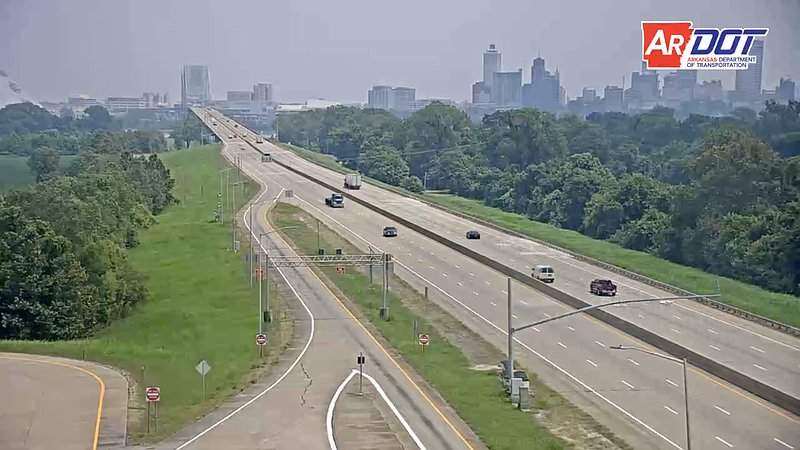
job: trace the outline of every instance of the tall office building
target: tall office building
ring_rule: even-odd
[[[754,40],[748,54],[756,57],[756,63],[750,64],[747,69],[741,70],[737,70],[735,76],[735,89],[737,100],[747,102],[756,102],[760,101],[762,85],[762,74],[763,60],[764,40]]]
[[[211,93],[208,67],[203,65],[184,65],[181,77],[181,99],[183,108],[196,104],[205,104],[211,100]]]
[[[485,85],[483,81],[479,81],[472,85],[472,104],[483,104],[491,102],[491,96],[490,89]]]
[[[384,85],[375,85],[368,93],[368,108],[389,110],[392,106],[392,87]]]
[[[392,89],[392,98],[390,104],[391,109],[398,111],[410,111],[412,102],[415,102],[415,89],[406,87],[396,87]]]
[[[606,86],[604,90],[604,98],[603,100],[605,105],[606,111],[613,112],[621,112],[622,110],[624,97],[623,88],[616,86]]]
[[[582,90],[582,97],[584,102],[589,103],[593,102],[597,99],[596,91],[595,89],[591,89],[584,87]]]
[[[272,84],[266,83],[259,83],[253,86],[253,100],[263,102],[273,102],[273,88]]]
[[[523,86],[522,95],[522,105],[525,107],[534,107],[546,111],[556,112],[560,110],[562,105],[562,90],[560,84],[560,75],[558,70],[553,74],[546,70],[545,61],[542,57],[538,57],[533,60],[531,68],[531,83]]]
[[[781,78],[778,86],[776,89],[776,93],[777,101],[786,102],[795,100],[796,83],[791,80],[791,78]]]
[[[533,61],[531,68],[531,83],[535,83],[538,81],[543,81],[546,75],[545,60],[538,55]]]
[[[489,49],[483,54],[483,82],[485,87],[491,89],[493,82],[493,74],[501,71],[502,66],[501,61],[501,53],[496,49],[495,44],[490,44]]]
[[[511,72],[494,72],[491,92],[491,102],[499,106],[520,106],[521,102],[522,68],[517,71]]]

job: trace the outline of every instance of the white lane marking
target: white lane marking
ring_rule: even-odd
[[[674,382],[668,379],[665,379],[667,383],[668,383],[674,386],[675,387],[679,387],[677,386],[679,385]]]
[[[569,326],[566,327],[572,331],[576,331],[575,330],[573,327]]]
[[[562,283],[566,286],[571,286],[570,283],[566,282],[564,282]]]
[[[515,342],[596,396],[641,426],[679,450],[683,450],[681,446],[672,441],[666,436],[605,396],[531,347],[519,339],[514,337]],[[485,322],[503,335],[507,336],[507,331],[482,315],[437,285],[428,280],[420,274],[398,260],[394,260],[397,264],[435,289],[465,309]],[[380,248],[369,241],[326,213],[302,198],[296,197],[301,201],[328,218],[360,240],[372,246],[380,252]],[[533,331],[540,332],[536,327],[532,327]],[[471,272],[470,276],[475,276]]]
[[[470,271],[469,275],[472,277],[474,277],[475,276],[473,272],[472,274]]]
[[[226,421],[263,396],[281,382],[297,365],[308,349],[313,339],[315,328],[315,318],[306,304],[286,277],[284,273],[280,268],[276,268],[295,296],[299,300],[311,319],[311,324],[309,337],[303,349],[298,356],[285,372],[273,383],[251,399],[215,423],[176,448],[176,450],[180,450],[186,447]],[[264,186],[268,185],[252,173],[248,174],[258,181]],[[251,234],[256,235],[249,225],[245,219],[245,225],[249,229]],[[264,191],[253,203],[256,203],[267,191],[266,187]],[[259,242],[259,245],[264,253],[268,252]],[[277,199],[283,193],[283,189],[278,195]],[[245,217],[247,217],[249,208],[245,213]]]
[[[534,327],[532,327],[533,330],[537,332],[541,332],[540,331],[538,328]]]
[[[766,371],[769,370],[761,366],[754,363],[752,365],[757,368],[763,371]]]
[[[518,318],[516,315],[512,314],[512,318]]]
[[[510,257],[510,262],[515,262],[515,259],[511,258]]]
[[[765,353],[765,351],[759,348],[752,346],[750,346],[751,349],[756,350],[756,351],[761,353]]]
[[[672,413],[676,415],[680,414],[679,413],[673,409],[668,406],[664,405],[663,406],[663,407]]]
[[[435,270],[435,267],[431,265],[432,266],[429,266],[431,270]]]
[[[634,365],[639,366],[640,364],[634,360],[630,358],[628,358],[628,361],[634,364]]]
[[[476,296],[480,295],[475,291],[472,291],[472,293]]]
[[[682,333],[680,331],[675,329],[672,329],[670,330],[678,334]]]
[[[794,447],[787,443],[782,441],[777,438],[773,438],[774,441],[792,450],[794,449]]]
[[[727,415],[731,415],[729,414],[731,413],[722,408],[716,405],[714,405],[714,409],[715,408],[723,413]]]
[[[718,332],[710,328],[706,329],[713,334],[719,334]]]
[[[418,262],[420,263],[423,261],[420,259],[418,259]]]
[[[459,265],[455,265],[456,270],[457,269],[460,269],[460,266]]]
[[[607,347],[604,344],[598,341],[595,341],[596,344],[604,348]]]
[[[598,365],[592,361],[588,359],[584,360],[591,365],[595,367],[598,367]]]
[[[412,256],[412,255],[409,251],[407,254],[408,256]]]
[[[408,241],[411,243],[409,244],[414,244],[414,241],[412,240]]]
[[[567,346],[560,342],[557,342],[558,345],[564,348],[567,348]]]
[[[526,265],[525,266],[526,269],[530,269],[530,266]]]
[[[460,286],[464,285],[463,284],[463,283],[459,281],[459,282],[456,283]]]
[[[429,252],[431,253],[429,254],[434,255],[434,252],[432,251]]]
[[[497,307],[497,304],[493,302],[490,302],[490,303],[493,307]]]
[[[635,389],[634,386],[624,380],[622,380],[620,381],[631,389]]]
[[[672,316],[678,320],[682,320],[679,316],[675,315]]]
[[[546,313],[542,313],[545,317],[549,318],[551,317],[550,315]]]
[[[489,281],[485,281],[486,286],[487,285],[490,285],[490,282]]]
[[[716,439],[726,445],[730,448],[733,448],[734,446],[726,441],[720,437],[719,436],[715,436]]]
[[[639,317],[643,319],[645,319],[645,316],[644,316],[640,314],[638,314],[638,318]]]
[[[335,393],[329,404],[326,416],[326,425],[328,441],[331,450],[338,450],[334,439],[333,430],[333,415],[335,406],[339,396],[351,379],[360,372],[354,368],[338,388]],[[420,450],[427,450],[413,430],[388,397],[385,392],[373,377],[363,372],[363,376],[372,383],[375,388],[414,441]]]
[[[500,291],[504,294],[508,294],[508,292],[504,290]]]
[[[717,351],[721,351],[718,347],[712,346],[714,345],[709,344],[709,347]]]
[[[442,277],[447,277],[449,276],[445,273],[441,274],[444,276]]]
[[[520,300],[519,303],[524,305],[528,305],[527,302]]]

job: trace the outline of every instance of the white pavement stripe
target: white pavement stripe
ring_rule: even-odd
[[[463,283],[459,281],[459,282],[456,283],[460,286],[464,285],[463,284]]]
[[[750,346],[751,349],[756,350],[756,351],[761,353],[765,353],[765,351],[759,348],[752,346]]]
[[[628,358],[628,361],[634,364],[634,365],[639,366],[640,364],[634,360],[630,358]]]
[[[388,397],[382,388],[373,377],[363,372],[364,378],[371,382],[380,395],[406,430],[420,450],[426,450],[426,448],[422,443],[416,434]],[[333,397],[330,403],[327,411],[326,420],[327,435],[331,450],[338,450],[333,435],[333,415],[336,402],[349,381],[360,372],[354,368],[338,388]]]
[[[442,277],[447,277],[449,276],[445,273],[441,274],[444,276]]]
[[[475,291],[471,292],[476,296],[480,295]]]
[[[528,305],[527,302],[520,300],[519,303],[524,305]]]
[[[595,341],[596,344],[600,346],[605,348],[606,346],[602,343],[598,341]]]
[[[752,365],[757,368],[763,371],[767,371],[768,369],[754,363]]]
[[[682,333],[680,331],[675,329],[672,329],[670,330],[678,334]]]
[[[716,405],[714,405],[714,408],[718,410],[727,415],[730,415],[731,413],[720,407]]]
[[[493,302],[490,302],[490,303],[493,307],[497,307],[497,304]]]
[[[588,359],[584,360],[591,365],[595,367],[598,367],[598,365],[592,361]]]
[[[460,269],[460,266],[459,265],[455,265],[456,270],[457,269]]]
[[[719,334],[718,332],[710,328],[708,329],[707,330],[713,334]]]
[[[643,319],[645,319],[645,316],[640,314],[637,316]]]
[[[518,318],[516,315],[512,314],[512,318]]]
[[[421,259],[417,259],[419,260],[417,261],[421,263],[423,261]]]
[[[558,345],[566,349],[567,347],[567,346],[560,342],[557,342]]]
[[[549,318],[552,317],[548,314],[547,313],[543,313],[543,314],[545,317]]]
[[[622,380],[620,381],[631,389],[635,389],[634,386],[624,380]]]
[[[726,441],[720,437],[719,436],[715,436],[715,440],[716,439],[724,444],[730,448],[733,448],[734,446]]]
[[[435,267],[431,265],[432,266],[429,266],[431,270],[435,270]]]
[[[795,449],[794,448],[793,446],[784,442],[777,438],[773,438],[774,441],[782,445],[791,450]]]
[[[470,271],[469,275],[472,277],[474,277],[475,276],[473,272],[472,274]]]
[[[490,285],[490,282],[489,281],[485,281],[486,285]]]
[[[566,327],[572,331],[576,331],[575,330],[573,327],[569,326]]]
[[[712,346],[714,345],[709,344],[709,347],[717,351],[721,351],[718,347]]]
[[[672,316],[678,320],[682,320],[679,316],[675,315]]]
[[[532,327],[533,330],[537,332],[541,332],[540,331],[538,328],[534,327]]]
[[[509,293],[507,291],[503,290],[501,291],[502,293],[507,295]]]
[[[677,386],[679,385],[674,382],[668,379],[665,379],[667,383],[668,383],[676,387],[679,387]]]
[[[663,407],[673,414],[678,415],[679,413],[675,410],[671,408],[668,406],[664,405]]]

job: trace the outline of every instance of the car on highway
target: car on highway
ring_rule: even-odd
[[[592,294],[601,296],[606,295],[615,296],[617,292],[617,286],[613,284],[611,280],[605,279],[594,279],[590,285],[590,291]]]
[[[238,124],[234,124],[234,128],[237,128],[238,126]]]
[[[396,237],[398,233],[397,228],[392,226],[388,226],[383,229],[383,237]]]
[[[233,139],[234,137],[234,135],[230,134],[228,135],[228,139]]]
[[[470,240],[475,239],[480,239],[480,233],[477,231],[473,231],[468,231],[466,234],[466,239]]]
[[[532,273],[532,277],[538,280],[546,283],[550,283],[554,282],[554,271],[551,266],[543,265],[538,265],[533,268]]]

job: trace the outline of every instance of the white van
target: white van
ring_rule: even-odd
[[[554,282],[554,271],[552,267],[544,265],[538,265],[534,267],[532,273],[532,277],[546,283],[550,283]]]

